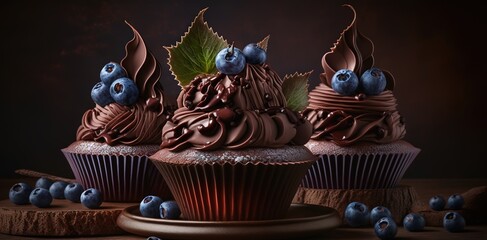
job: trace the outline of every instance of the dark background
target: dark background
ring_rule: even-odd
[[[286,2],[248,1],[193,1],[168,0],[164,1],[139,1],[132,3],[121,1],[69,1],[18,1],[2,8],[1,22],[2,42],[1,48],[2,68],[1,76],[2,132],[3,137],[0,177],[14,177],[16,169],[25,168],[66,177],[73,176],[68,164],[60,150],[75,140],[75,134],[84,111],[95,106],[90,97],[91,87],[99,80],[99,70],[108,61],[120,61],[125,54],[124,45],[134,36],[124,20],[129,21],[140,33],[148,46],[160,62],[163,69],[162,83],[168,97],[174,99],[179,89],[166,64],[167,52],[163,47],[177,43],[201,8],[210,7],[204,17],[214,30],[238,47],[271,35],[268,50],[268,63],[281,75],[312,70],[310,88],[319,83],[318,75],[322,72],[321,59],[352,19],[352,12],[341,4],[350,3],[357,9],[359,30],[375,43],[376,66],[392,71],[396,79],[395,94],[400,112],[406,119],[407,133],[405,139],[423,150],[406,173],[407,178],[468,178],[485,176],[487,119],[486,114],[486,59],[485,22],[486,10],[470,1],[453,1],[453,5],[442,1],[311,1],[303,0]]]

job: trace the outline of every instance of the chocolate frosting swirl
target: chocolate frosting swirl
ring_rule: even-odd
[[[309,105],[303,113],[313,126],[313,134],[311,138],[315,140],[326,140],[331,141],[341,146],[347,146],[362,141],[381,143],[389,143],[403,138],[406,132],[404,122],[397,109],[396,100],[392,93],[394,86],[394,77],[388,72],[383,70],[387,81],[386,90],[375,96],[367,96],[362,93],[355,96],[344,96],[337,93],[331,88],[331,80],[336,71],[343,69],[349,69],[355,72],[357,76],[361,76],[363,72],[373,67],[374,61],[373,53],[374,47],[373,42],[358,31],[356,23],[356,13],[352,6],[344,5],[351,8],[354,14],[353,21],[341,34],[331,51],[324,54],[321,62],[325,72],[320,75],[322,82],[310,92]]]
[[[246,69],[237,75],[227,75],[220,73],[213,75],[199,75],[187,86],[183,89],[178,98],[178,107],[171,120],[164,126],[161,147],[168,148],[173,151],[179,151],[192,147],[199,150],[230,149],[240,149],[250,147],[279,147],[289,144],[303,145],[308,141],[311,134],[311,124],[298,113],[286,108],[286,100],[281,90],[282,79],[266,64],[260,65],[247,64]]]
[[[309,106],[303,113],[313,126],[313,134],[311,138],[315,140],[329,140],[340,146],[347,146],[362,141],[381,143],[389,143],[403,138],[406,132],[404,121],[396,109],[397,105],[396,100],[391,91],[387,90],[376,96],[369,96],[362,99],[351,96],[344,96],[337,93],[331,88],[322,83],[310,92]]]
[[[166,121],[164,106],[163,88],[159,81],[161,73],[160,65],[151,52],[147,49],[144,41],[136,29],[126,22],[132,29],[134,36],[125,46],[126,54],[122,60],[121,65],[127,72],[129,78],[134,80],[140,92],[139,100],[132,106],[123,106],[116,103],[112,103],[103,107],[96,105],[95,108],[87,110],[84,114],[82,119],[82,123],[77,132],[77,140],[84,140],[101,142],[105,142],[110,145],[124,144],[126,145],[161,144],[160,133]]]

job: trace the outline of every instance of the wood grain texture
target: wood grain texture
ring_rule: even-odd
[[[335,208],[339,213],[343,221],[343,214],[347,205],[353,201],[361,202],[365,204],[369,207],[369,210],[376,206],[383,206],[389,208],[396,222],[400,223],[405,215],[410,212],[414,202],[419,198],[413,187],[409,186],[399,186],[394,188],[382,189],[320,189],[300,188],[293,199],[293,203],[298,203],[315,204]]]
[[[26,177],[40,178],[43,177],[48,179],[52,181],[62,181],[70,183],[76,182],[76,180],[74,179],[67,178],[55,176],[50,174],[45,173],[31,170],[27,169],[19,169],[15,171],[15,173]]]
[[[104,202],[99,209],[88,209],[84,207],[79,203],[73,203],[67,200],[61,199],[54,199],[50,208],[38,208],[32,205],[14,205],[9,199],[0,201],[0,232],[5,234],[29,236],[81,236],[121,234],[123,231],[116,224],[117,217],[124,208],[134,204]]]

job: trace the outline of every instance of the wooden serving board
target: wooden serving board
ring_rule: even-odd
[[[5,234],[29,236],[84,236],[121,234],[125,232],[117,226],[116,221],[118,216],[124,208],[137,204],[135,203],[125,203],[103,202],[99,209],[90,209],[86,208],[80,203],[75,203],[62,199],[54,199],[50,208],[39,208],[33,205],[15,205],[8,199],[0,201],[0,232]]]

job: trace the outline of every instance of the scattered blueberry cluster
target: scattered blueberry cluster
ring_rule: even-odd
[[[221,50],[217,55],[215,61],[216,66],[219,71],[224,74],[230,75],[234,75],[240,73],[245,67],[246,63],[253,64],[263,64],[267,58],[266,51],[255,43],[251,43],[246,45],[243,50],[234,47],[233,44],[228,47]]]
[[[387,207],[381,206],[377,206],[370,210],[364,203],[358,202],[350,202],[345,209],[345,221],[352,227],[364,227],[370,224],[374,227],[374,231],[377,237],[381,239],[394,239],[397,233],[397,225],[392,217],[392,213]],[[421,215],[416,213],[410,213],[404,217],[403,222],[404,228],[409,231],[420,231],[424,229],[425,221]]]
[[[350,202],[345,209],[344,217],[347,224],[352,227],[364,227],[370,224],[374,227],[374,231],[377,237],[381,239],[394,239],[397,233],[397,225],[392,216],[391,212],[388,208],[381,206],[375,206],[370,212],[368,206],[360,202]],[[447,201],[441,196],[438,195],[431,198],[429,202],[430,208],[436,211],[440,211],[446,209],[457,210],[462,208],[464,204],[464,200],[462,196],[458,194],[454,194],[449,197]],[[463,230],[465,226],[465,219],[457,212],[452,211],[445,214],[443,220],[443,225],[446,230],[450,232],[459,232]],[[422,231],[426,224],[424,217],[418,213],[408,213],[403,219],[403,227],[408,231],[413,232]]]
[[[144,197],[139,206],[139,210],[142,216],[151,218],[172,219],[177,219],[180,217],[181,213],[180,209],[176,201],[170,200],[163,201],[160,197],[152,195],[147,195],[149,196]]]
[[[352,202],[347,205],[344,215],[346,222],[352,227],[364,227],[373,224],[375,233],[380,239],[393,239],[397,233],[397,226],[395,222],[389,209],[383,206],[375,206],[370,212],[368,206],[363,203],[359,202]]]
[[[351,70],[347,69],[342,69],[336,72],[332,78],[331,83],[333,90],[342,95],[350,96],[356,93],[360,90],[367,95],[377,95],[381,93],[386,87],[387,83],[386,78],[382,70],[378,68],[373,67],[373,68],[366,70],[359,79],[357,75]]]
[[[72,202],[80,203],[84,206],[91,209],[99,208],[102,203],[102,195],[99,190],[92,188],[86,189],[79,183],[69,183],[62,181],[52,181],[45,177],[41,177],[36,181],[34,189],[29,184],[22,182],[14,184],[9,191],[9,198],[12,203],[19,205],[31,204],[40,208],[46,208],[51,206],[53,199],[66,199]]]
[[[446,202],[444,197],[439,195],[434,196],[429,200],[429,205],[432,210],[438,211],[447,210],[445,209],[452,210],[458,210],[462,209],[465,202],[463,197],[459,194],[454,194],[449,196],[448,200]],[[453,211],[448,211],[443,218],[443,227],[447,230],[451,232],[458,232],[462,231],[465,227],[466,223],[464,217],[460,213]]]
[[[122,105],[129,106],[134,104],[138,99],[139,95],[139,91],[135,83],[132,79],[128,78],[125,69],[117,63],[111,62],[105,65],[100,72],[100,78],[101,82],[99,82],[93,87],[91,92],[91,96],[94,102],[102,107],[108,104],[115,102]]]

